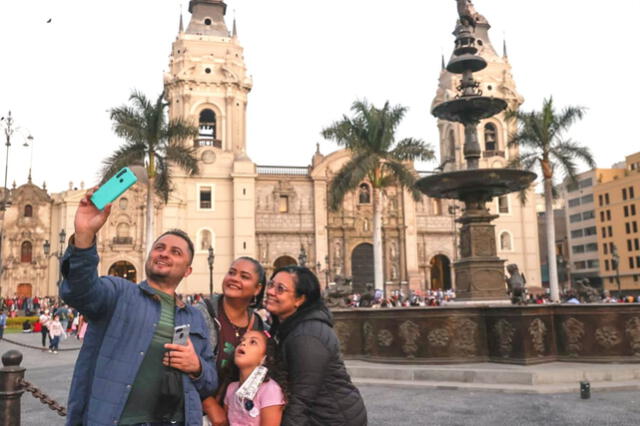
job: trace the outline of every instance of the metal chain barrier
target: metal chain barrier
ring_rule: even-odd
[[[44,393],[34,385],[23,379],[21,379],[17,382],[22,386],[23,386],[25,391],[30,392],[34,398],[39,399],[43,404],[48,405],[51,410],[56,411],[59,415],[63,417],[67,415],[66,408],[62,406],[54,400]]]
[[[35,346],[26,344],[9,339],[5,338],[4,336],[1,340],[1,341],[5,341],[12,344],[23,347],[33,349],[39,350],[42,351],[47,349],[41,346]],[[80,349],[80,347],[75,347],[77,348],[66,348],[58,349],[59,352],[68,351],[75,351]]]

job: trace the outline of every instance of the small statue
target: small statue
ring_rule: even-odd
[[[507,270],[510,275],[509,277],[506,277],[506,282],[508,287],[508,291],[511,296],[512,304],[520,304],[518,305],[526,304],[526,298],[525,289],[526,279],[524,275],[519,272],[519,267],[515,264],[510,264],[507,266]]]
[[[456,0],[457,4],[458,13],[460,18],[461,23],[464,25],[475,27],[476,22],[475,18],[477,13],[471,1],[472,0]]]
[[[348,306],[348,301],[353,292],[351,280],[341,275],[336,275],[334,279],[335,284],[328,287],[326,292],[325,299],[326,305],[331,308],[343,308]]]
[[[584,278],[576,281],[574,288],[576,294],[578,299],[582,303],[596,303],[601,301],[601,296],[598,290],[590,286],[590,282],[588,278]]]

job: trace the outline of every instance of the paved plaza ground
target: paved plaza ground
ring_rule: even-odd
[[[590,400],[581,400],[577,390],[573,393],[538,395],[478,391],[407,388],[400,386],[362,385],[360,388],[367,406],[370,425],[455,425],[492,426],[507,425],[511,426],[546,425],[591,425],[595,426],[622,425],[640,425],[640,391],[614,392],[594,392]],[[38,350],[21,347],[2,341],[0,345],[0,354],[12,349],[19,349],[25,355],[22,365],[27,368],[26,378],[65,406],[77,351],[63,351],[55,355]],[[22,398],[22,426],[48,426],[65,424],[63,419],[33,398],[27,395]],[[27,344],[40,346],[40,335],[8,334],[7,338]],[[63,341],[61,348],[77,347],[80,343],[74,339]]]

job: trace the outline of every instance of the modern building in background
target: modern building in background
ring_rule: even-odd
[[[248,143],[246,131],[247,105],[253,84],[247,71],[235,21],[230,32],[225,23],[226,5],[222,0],[196,0],[190,2],[191,19],[185,29],[181,18],[178,33],[172,47],[168,71],[164,78],[170,118],[184,117],[199,125],[200,135],[191,142],[197,150],[201,174],[189,177],[180,170],[173,170],[174,189],[167,204],[155,201],[155,235],[174,227],[185,229],[194,240],[196,248],[192,275],[183,281],[179,291],[185,294],[207,292],[209,287],[208,247],[215,249],[213,286],[216,291],[233,258],[244,255],[255,257],[269,270],[288,264],[303,264],[315,270],[324,286],[339,277],[351,278],[358,292],[373,282],[373,210],[370,183],[365,180],[346,198],[337,212],[328,210],[327,193],[332,177],[350,158],[344,149],[324,155],[309,143],[310,165],[260,166],[247,156]],[[461,213],[453,202],[423,197],[418,203],[401,187],[391,187],[383,196],[383,229],[384,277],[386,290],[416,290],[456,288],[451,266],[457,260],[458,245],[455,218]],[[56,295],[59,276],[58,259],[73,228],[73,215],[85,191],[82,183],[56,195],[30,182],[10,190],[11,205],[6,214],[1,295]],[[145,187],[136,184],[116,201],[108,222],[98,235],[99,273],[119,275],[136,282],[144,278],[145,216]],[[531,286],[541,286],[535,204],[522,205],[515,194],[495,199],[491,211],[501,216],[495,221],[499,256],[518,265]],[[498,56],[488,37],[489,23],[483,18],[477,23],[484,56],[490,65],[478,75],[486,94],[506,99],[512,109],[524,102],[517,92],[506,53]],[[480,139],[484,147],[482,167],[505,167],[518,148],[506,148],[511,125],[502,114],[480,123]],[[441,157],[448,169],[465,167],[462,154],[463,128],[458,124],[439,121]],[[454,96],[459,77],[442,70],[434,105]]]
[[[604,289],[617,293],[619,289],[624,293],[632,293],[637,294],[640,289],[640,152],[626,157],[624,168],[614,169],[611,173],[600,176],[594,192],[596,203],[596,224],[598,232],[599,247],[598,251],[599,263],[599,273],[603,280]]]
[[[565,217],[564,200],[560,198],[553,201],[553,207],[555,231],[555,243],[558,277],[561,292],[567,289],[569,285],[570,262],[568,242],[567,227]],[[538,217],[538,228],[540,259],[540,266],[542,286],[548,288],[549,282],[548,252],[546,238],[546,215],[544,194],[536,194],[536,209]]]

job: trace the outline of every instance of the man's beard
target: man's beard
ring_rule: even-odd
[[[164,274],[152,271],[151,263],[149,261],[145,266],[145,273],[147,277],[147,280],[150,280],[157,283],[161,283],[166,284],[171,282],[172,280],[170,278],[169,274]]]

